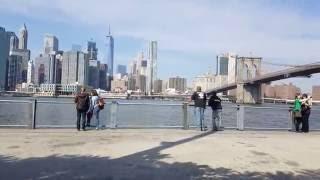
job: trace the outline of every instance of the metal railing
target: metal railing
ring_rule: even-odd
[[[113,101],[107,103],[104,110],[100,112],[107,128],[115,129],[116,128],[181,128],[183,129],[198,128],[198,124],[193,119],[193,107],[186,102],[180,103],[134,103]],[[293,120],[289,107],[262,107],[239,105],[228,105],[230,106],[225,106],[223,112],[230,116],[227,118],[234,119],[229,121],[229,126],[225,126],[224,123],[229,119],[225,118],[222,118],[222,125],[227,129],[236,129],[241,131],[246,130],[294,130]],[[27,106],[26,111],[28,114],[24,124],[2,124],[5,119],[5,115],[0,114],[0,127],[20,127],[33,129],[40,128],[75,128],[75,110],[71,111],[70,106],[74,107],[74,102],[67,102],[47,101],[32,99],[34,100],[0,100],[0,105],[7,104],[23,104]],[[165,118],[172,115],[170,122],[151,122],[155,119],[152,115],[157,113],[157,108],[162,110],[165,114]],[[272,122],[270,114],[274,111],[278,111],[282,118],[281,125],[277,124],[277,117],[275,117]],[[63,112],[55,111],[55,108],[42,110],[47,105],[52,106],[56,105],[59,106],[66,106],[59,110]],[[125,111],[131,107],[140,107],[135,111],[137,118]],[[271,127],[263,127],[260,122],[258,121],[271,121],[267,123]],[[56,124],[45,120],[50,118],[56,120]],[[210,121],[211,117],[207,112],[207,120]],[[137,120],[145,118],[143,122]],[[138,119],[135,121],[130,121],[130,119]],[[10,122],[9,118],[5,121]],[[320,110],[311,110],[316,111],[320,112]],[[286,122],[283,121],[286,117]],[[252,116],[254,117],[247,118],[247,117]]]

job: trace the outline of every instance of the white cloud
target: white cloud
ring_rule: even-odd
[[[42,18],[54,21],[62,21],[70,23],[79,23],[100,28],[105,31],[110,23],[114,32],[118,36],[128,36],[141,39],[154,39],[159,41],[159,45],[162,50],[173,50],[182,52],[203,53],[208,53],[212,54],[227,51],[237,52],[245,55],[251,52],[256,55],[271,57],[290,58],[303,58],[318,57],[318,51],[320,43],[320,39],[305,38],[307,35],[313,37],[319,37],[320,28],[319,17],[307,18],[294,9],[280,8],[272,8],[267,1],[189,1],[175,0],[177,1],[163,0],[159,1],[137,0],[111,0],[107,1],[101,0],[82,1],[76,0],[58,0],[54,1],[46,0],[0,0],[2,5],[0,9],[7,12],[19,13],[36,18]]]

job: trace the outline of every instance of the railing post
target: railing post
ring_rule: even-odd
[[[289,109],[288,119],[289,123],[288,121],[288,127],[289,131],[295,131],[295,129],[294,118],[293,113],[291,109]]]
[[[37,104],[37,99],[34,99],[31,104],[32,108],[30,109],[32,109],[31,122],[31,129],[36,129],[36,118]]]
[[[111,127],[109,128],[114,129],[117,127],[117,120],[118,106],[118,102],[116,101],[112,101],[111,108],[111,117],[110,119],[111,123]]]
[[[183,122],[183,129],[185,129],[185,130],[189,128],[188,119],[188,102],[183,102],[182,108],[183,110],[183,120],[182,118]]]
[[[244,129],[244,106],[238,105],[236,106],[238,106],[237,109],[237,130],[243,131]]]

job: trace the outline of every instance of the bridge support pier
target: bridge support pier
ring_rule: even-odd
[[[237,86],[236,103],[247,104],[261,104],[262,102],[262,89],[261,84],[250,84],[238,83]]]

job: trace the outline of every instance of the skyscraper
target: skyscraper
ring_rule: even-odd
[[[27,49],[28,33],[25,23],[21,29],[20,28],[19,35],[19,49],[23,49],[25,50]]]
[[[32,60],[31,59],[28,63],[27,79],[27,83],[34,83],[34,64]]]
[[[99,78],[100,76],[99,72],[100,70],[100,61],[94,60],[89,60],[89,70],[88,81],[88,85],[95,89],[99,88],[100,82]],[[92,55],[88,54],[88,58],[89,57]]]
[[[121,74],[121,76],[123,76],[127,74],[127,69],[126,65],[117,65],[117,74]]]
[[[27,82],[27,74],[28,66],[28,62],[30,59],[30,50],[26,49],[11,49],[9,55],[12,56],[21,56],[22,60],[22,66],[20,70],[22,71],[22,82]]]
[[[8,32],[8,33],[10,37],[10,51],[15,50],[19,48],[19,40],[15,33],[13,32]]]
[[[46,54],[50,54],[54,52],[58,51],[59,47],[59,43],[57,37],[53,35],[46,34],[44,38],[44,53]]]
[[[22,56],[15,55],[11,55],[9,56],[8,67],[7,74],[8,78],[7,83],[7,90],[11,91],[15,91],[16,87],[17,84],[21,84],[22,82]]]
[[[67,51],[69,52],[64,52],[63,56],[62,67],[62,78],[61,83],[64,84],[71,84],[88,85],[88,76],[89,64],[88,55],[85,53],[78,51]]]
[[[43,56],[41,53],[41,55],[35,58],[35,69],[34,74],[35,78],[34,80],[35,84],[39,85],[44,84],[55,84],[56,82],[56,73],[57,63],[55,55],[44,54]]]
[[[106,88],[109,92],[111,89],[111,82],[113,78],[113,72],[114,56],[114,42],[113,35],[112,37],[110,30],[110,26],[109,29],[109,33],[106,37],[106,47],[107,49],[106,56],[108,68],[107,75],[107,88]]]
[[[87,48],[88,56],[89,60],[97,60],[98,49],[96,47],[96,42],[90,41],[88,41]]]
[[[5,28],[0,27],[0,91],[6,89],[7,79],[7,67],[9,52],[9,45],[10,45],[9,41],[9,37],[6,31],[5,32]]]
[[[148,64],[147,87],[147,92],[150,96],[154,90],[153,85],[154,87],[154,82],[157,78],[157,41],[152,41],[149,43],[148,54]]]
[[[99,88],[102,89],[106,89],[106,85],[107,81],[106,79],[107,69],[108,69],[107,64],[100,64],[99,73],[99,82],[100,80],[99,84]]]

